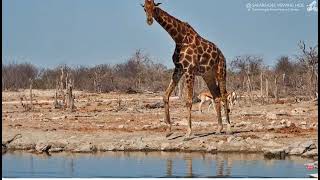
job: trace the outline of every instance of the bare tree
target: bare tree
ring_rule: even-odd
[[[14,63],[11,63],[7,64],[3,64],[2,67],[2,78],[3,82],[2,83],[3,85],[2,90],[7,89],[12,90],[16,90],[20,88],[28,88],[29,84],[29,79],[36,79],[36,78],[38,74],[38,69],[33,65],[29,63],[24,63],[18,64]]]
[[[30,89],[29,87],[30,91],[30,110],[33,110],[33,98],[32,91],[33,81],[30,77],[29,81],[30,85]]]
[[[305,66],[308,76],[307,82],[309,82],[310,92],[310,96],[315,97],[317,91],[318,71],[318,45],[311,47],[311,46],[307,48],[305,43],[304,41],[300,41],[298,44],[299,48],[302,52],[298,55],[297,56],[298,60]]]

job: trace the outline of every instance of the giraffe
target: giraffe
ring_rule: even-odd
[[[175,67],[169,85],[166,90],[163,97],[165,112],[165,121],[168,126],[166,132],[166,138],[173,134],[170,120],[169,105],[169,98],[182,76],[184,75],[186,80],[186,90],[187,96],[186,100],[187,114],[187,125],[188,123],[187,131],[183,140],[186,141],[192,139],[191,115],[192,105],[193,88],[195,79],[195,76],[201,76],[206,83],[212,95],[215,102],[215,106],[218,122],[218,127],[215,134],[220,134],[223,128],[221,114],[221,101],[225,104],[224,109],[227,125],[226,134],[232,134],[229,116],[229,109],[227,101],[226,80],[226,60],[220,49],[213,43],[201,37],[188,23],[180,21],[163,10],[158,6],[162,3],[155,3],[154,0],[145,0],[144,5],[141,4],[145,11],[148,25],[152,25],[154,19],[165,29],[175,42],[175,49],[172,58]]]

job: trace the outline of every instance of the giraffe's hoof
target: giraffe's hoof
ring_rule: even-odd
[[[190,130],[192,129],[188,129],[188,130],[183,140],[184,141],[188,141],[194,138],[193,135],[192,131]]]
[[[229,135],[233,134],[233,133],[231,129],[231,125],[227,125],[227,127],[226,134]]]
[[[216,133],[216,135],[220,135],[223,128],[222,126],[218,126]]]

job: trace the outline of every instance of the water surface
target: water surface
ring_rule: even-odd
[[[18,152],[10,152],[2,155],[2,177],[23,177],[28,178],[43,177],[83,177],[87,178],[98,177],[108,178],[106,177],[283,177],[300,177],[298,178],[308,177],[308,174],[317,172],[314,170],[307,170],[303,164],[313,161],[309,159],[295,158],[291,157],[284,160],[274,160],[265,159],[262,154],[217,153],[219,154],[197,153],[184,153],[162,152],[111,152],[91,154],[75,154],[61,153],[49,155],[38,155],[30,153]]]

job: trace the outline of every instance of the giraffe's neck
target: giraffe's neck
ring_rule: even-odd
[[[189,27],[191,27],[188,24],[181,21],[172,16],[158,7],[155,7],[153,16],[156,21],[165,29],[176,43],[177,44],[181,44],[183,39],[187,33]]]

